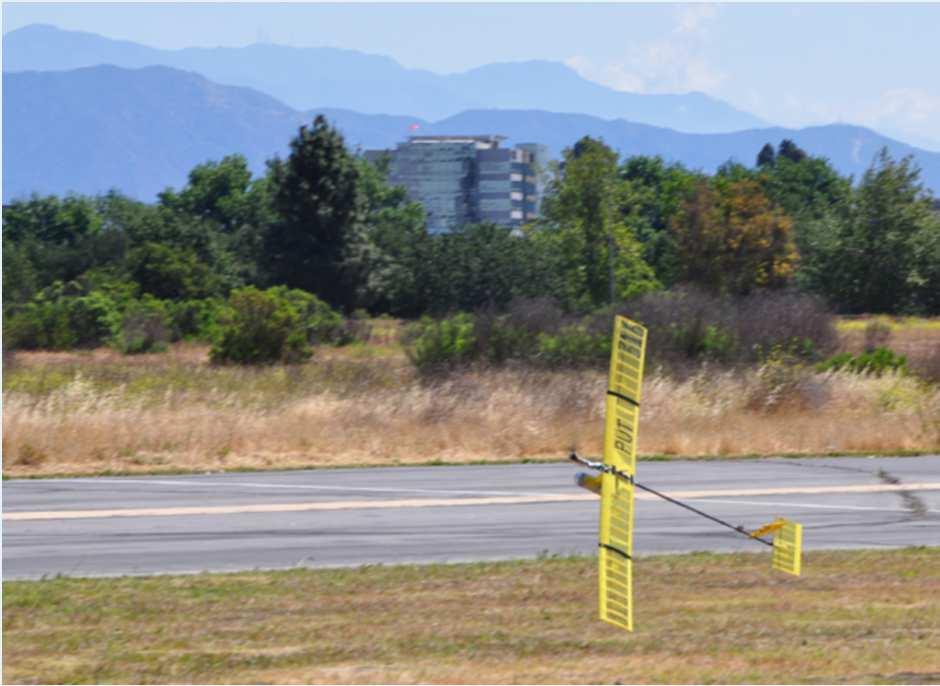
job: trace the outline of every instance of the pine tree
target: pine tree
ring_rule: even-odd
[[[778,148],[778,157],[789,159],[790,161],[798,163],[807,157],[807,153],[790,139],[783,139]]]
[[[273,205],[277,217],[264,242],[270,281],[274,284],[302,289],[316,294],[332,305],[346,307],[350,305],[354,296],[354,275],[349,264],[349,250],[360,227],[361,203],[358,171],[353,158],[348,152],[341,134],[321,115],[317,115],[312,127],[302,126],[290,145],[290,154],[286,160],[275,158],[268,163]]]
[[[766,143],[760,151],[757,157],[756,163],[758,167],[765,167],[774,165],[776,155],[773,147],[770,143]]]

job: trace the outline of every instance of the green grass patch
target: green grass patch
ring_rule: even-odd
[[[800,578],[772,573],[767,553],[640,557],[635,564],[636,631],[631,635],[596,620],[596,560],[586,558],[546,557],[529,561],[451,565],[399,566],[104,579],[56,579],[4,583],[4,675],[7,683],[644,683],[931,683],[940,673],[940,548],[910,548],[901,550],[809,552]]]

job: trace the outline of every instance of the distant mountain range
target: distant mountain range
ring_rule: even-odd
[[[603,118],[618,118],[690,132],[709,133],[734,131],[767,125],[762,120],[702,93],[666,95],[625,93],[586,80],[564,64],[545,61],[491,64],[462,73],[445,75],[402,67],[391,58],[332,48],[298,48],[260,43],[240,48],[195,48],[164,50],[83,32],[65,31],[49,25],[32,25],[12,31],[3,37],[3,70],[8,71],[59,71],[106,64],[127,68],[161,65],[198,73],[217,83],[255,88],[300,111],[315,108],[341,108],[364,113],[392,113],[437,120],[471,109],[534,109],[559,112],[574,111]]]
[[[430,126],[430,133],[445,134],[474,131],[493,131],[507,136],[509,142],[536,141],[547,145],[556,154],[583,134],[599,137],[623,155],[659,155],[668,160],[681,162],[691,168],[711,172],[730,159],[752,167],[761,147],[768,142],[776,146],[783,138],[790,138],[812,155],[828,158],[836,169],[859,178],[870,165],[877,152],[886,146],[895,158],[912,155],[920,166],[924,182],[936,191],[940,189],[940,153],[919,149],[859,126],[836,124],[795,129],[772,127],[717,134],[692,134],[621,120],[604,120],[583,115],[532,111],[477,110],[465,112]]]
[[[115,188],[138,199],[151,200],[168,185],[177,186],[184,182],[189,169],[202,162],[239,151],[252,161],[255,171],[261,171],[264,159],[284,147],[304,116],[256,90],[216,85],[196,74],[160,67],[132,70],[101,66],[66,72],[4,73],[3,84],[3,200],[33,192],[60,194],[64,192],[96,193]]]
[[[253,89],[218,85],[199,75],[166,67],[125,68],[99,66],[61,72],[4,73],[3,84],[3,201],[37,192],[62,194],[70,191],[92,194],[115,188],[146,201],[168,186],[180,187],[194,165],[237,152],[246,156],[254,172],[262,172],[266,158],[286,152],[289,141],[299,127],[320,111],[336,124],[352,148],[390,148],[410,134],[501,134],[509,137],[507,143],[532,141],[546,144],[555,156],[583,135],[599,136],[625,156],[639,154],[656,155],[710,172],[730,158],[751,166],[762,144],[790,138],[812,154],[826,156],[840,172],[860,176],[880,147],[886,145],[895,157],[912,154],[922,170],[923,181],[936,192],[940,190],[940,154],[914,148],[859,126],[836,125],[795,130],[774,127],[721,134],[692,134],[616,119],[533,110],[474,109],[434,122],[414,116],[377,115],[333,108],[299,111]]]

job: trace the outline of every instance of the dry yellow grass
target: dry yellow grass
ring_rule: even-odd
[[[490,461],[562,457],[570,447],[595,456],[600,450],[605,371],[470,370],[433,382],[419,380],[399,350],[360,348],[322,351],[306,366],[257,369],[208,366],[205,349],[183,345],[166,354],[127,358],[111,353],[20,353],[6,369],[3,420],[4,474],[14,476],[127,471],[280,468],[334,465]],[[868,377],[842,373],[824,375],[775,369],[737,372],[705,367],[683,381],[649,369],[645,388],[639,451],[645,455],[720,456],[795,453],[926,451],[940,446],[940,388],[902,376]]]
[[[869,318],[860,318],[844,320],[839,323],[840,347],[844,350],[857,354],[870,347],[884,346],[899,354],[906,356],[909,368],[924,377],[940,383],[940,318],[905,318],[901,319],[880,316]]]
[[[862,331],[872,323],[877,323],[895,331],[935,331],[940,330],[940,317],[926,317],[879,315],[860,315],[858,316],[842,316],[837,322],[837,329],[842,332],[853,331]]]
[[[940,677],[940,548],[892,551],[809,552],[800,579],[771,572],[767,554],[665,556],[639,559],[635,566],[636,630],[632,635],[596,620],[596,561],[592,559],[550,559],[510,563],[203,575],[199,576],[9,582],[4,584],[3,649],[5,683],[910,683],[938,683]]]

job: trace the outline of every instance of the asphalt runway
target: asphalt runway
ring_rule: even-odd
[[[90,576],[464,561],[595,553],[599,499],[574,485],[575,464],[574,463],[330,470],[73,479],[3,481],[3,578],[14,579],[59,575]],[[831,458],[640,462],[637,481],[681,498],[712,514],[751,529],[782,515],[803,523],[806,549],[881,548],[940,544],[940,456],[900,458]],[[635,554],[641,555],[694,551],[770,550],[677,506],[637,492]]]

